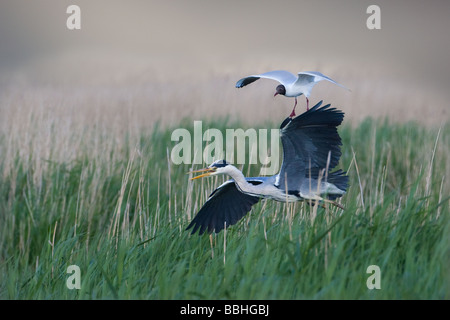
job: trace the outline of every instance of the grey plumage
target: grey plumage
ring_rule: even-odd
[[[214,232],[218,233],[225,227],[236,223],[261,199],[271,199],[283,202],[290,202],[308,200],[331,203],[337,206],[342,207],[333,201],[345,194],[348,184],[348,178],[343,170],[330,171],[338,165],[341,154],[340,147],[342,143],[336,128],[343,122],[344,113],[327,105],[321,107],[322,101],[312,108],[295,118],[285,118],[280,127],[280,133],[283,150],[283,161],[279,174],[269,177],[257,177],[245,178],[242,173],[235,167],[223,160],[216,161],[207,168],[197,171],[205,173],[192,179],[205,176],[221,174],[231,175],[232,179],[227,181],[212,192],[208,199],[187,228],[200,234]]]

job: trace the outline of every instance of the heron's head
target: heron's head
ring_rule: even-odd
[[[276,91],[274,95],[275,96],[279,94],[281,95],[285,95],[286,93],[286,89],[284,85],[279,85],[276,87]]]
[[[210,176],[222,174],[226,174],[228,173],[228,169],[230,164],[227,161],[223,160],[218,160],[214,162],[211,165],[206,168],[189,172],[190,173],[198,173],[203,172],[203,174],[197,176],[190,179],[192,180],[208,176]]]

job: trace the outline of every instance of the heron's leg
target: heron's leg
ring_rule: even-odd
[[[326,202],[324,203],[329,203],[343,210],[345,210],[345,208],[340,204],[334,201],[326,199],[322,199],[322,201]]]
[[[306,104],[307,112],[309,109],[309,101],[308,97],[304,96],[306,97],[307,106]]]
[[[296,116],[295,112],[295,108],[297,104],[297,97],[295,97],[295,102],[294,107],[289,117],[292,118]]]
[[[312,202],[311,204],[313,205],[317,203],[320,205],[324,208],[325,208],[323,203],[321,204],[320,202],[328,203],[337,207],[343,210],[345,210],[345,208],[340,204],[334,201],[321,197],[317,195],[313,196],[308,199],[308,200]]]

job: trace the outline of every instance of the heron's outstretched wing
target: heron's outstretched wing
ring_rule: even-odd
[[[277,186],[284,190],[287,185],[287,190],[299,190],[301,182],[307,174],[307,170],[312,169],[323,169],[327,167],[327,161],[329,170],[333,168],[338,164],[341,154],[340,146],[342,145],[341,139],[337,131],[337,127],[343,122],[344,113],[334,108],[331,108],[329,104],[321,107],[322,101],[314,106],[314,107],[293,119],[287,118],[284,120],[280,128],[280,132],[283,149],[283,163],[276,182]]]
[[[257,75],[253,75],[240,79],[236,84],[236,88],[241,88],[261,78],[263,78],[277,81],[284,85],[291,84],[289,83],[294,83],[297,79],[297,77],[291,73],[287,71],[282,70],[278,70],[276,71],[272,71]]]
[[[252,206],[257,203],[260,199],[259,197],[252,196],[245,194],[238,190],[233,180],[229,180],[214,190],[198,213],[186,229],[187,230],[193,227],[192,235],[199,230],[199,235],[203,234],[204,232],[211,233],[212,231],[219,232],[224,228],[225,222],[227,227],[236,223],[245,215],[249,212]],[[262,181],[246,179],[248,182],[254,184],[260,184]]]
[[[349,89],[330,78],[319,72],[313,71],[307,71],[303,72],[299,72],[298,74],[298,78],[296,82],[296,85],[305,85],[312,82],[312,86],[316,83],[323,80],[326,80],[348,90],[350,90]]]

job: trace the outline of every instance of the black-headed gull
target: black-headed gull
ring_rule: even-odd
[[[295,108],[297,104],[297,97],[303,94],[305,95],[307,104],[306,108],[309,110],[309,98],[311,91],[315,84],[323,80],[326,80],[338,85],[348,90],[347,88],[328,77],[319,72],[313,71],[299,72],[297,76],[287,71],[281,70],[272,71],[257,75],[251,75],[241,79],[236,84],[236,88],[241,88],[261,78],[269,79],[277,81],[281,84],[276,87],[275,96],[279,94],[288,97],[295,97],[295,104],[290,116],[291,118],[295,116]]]

